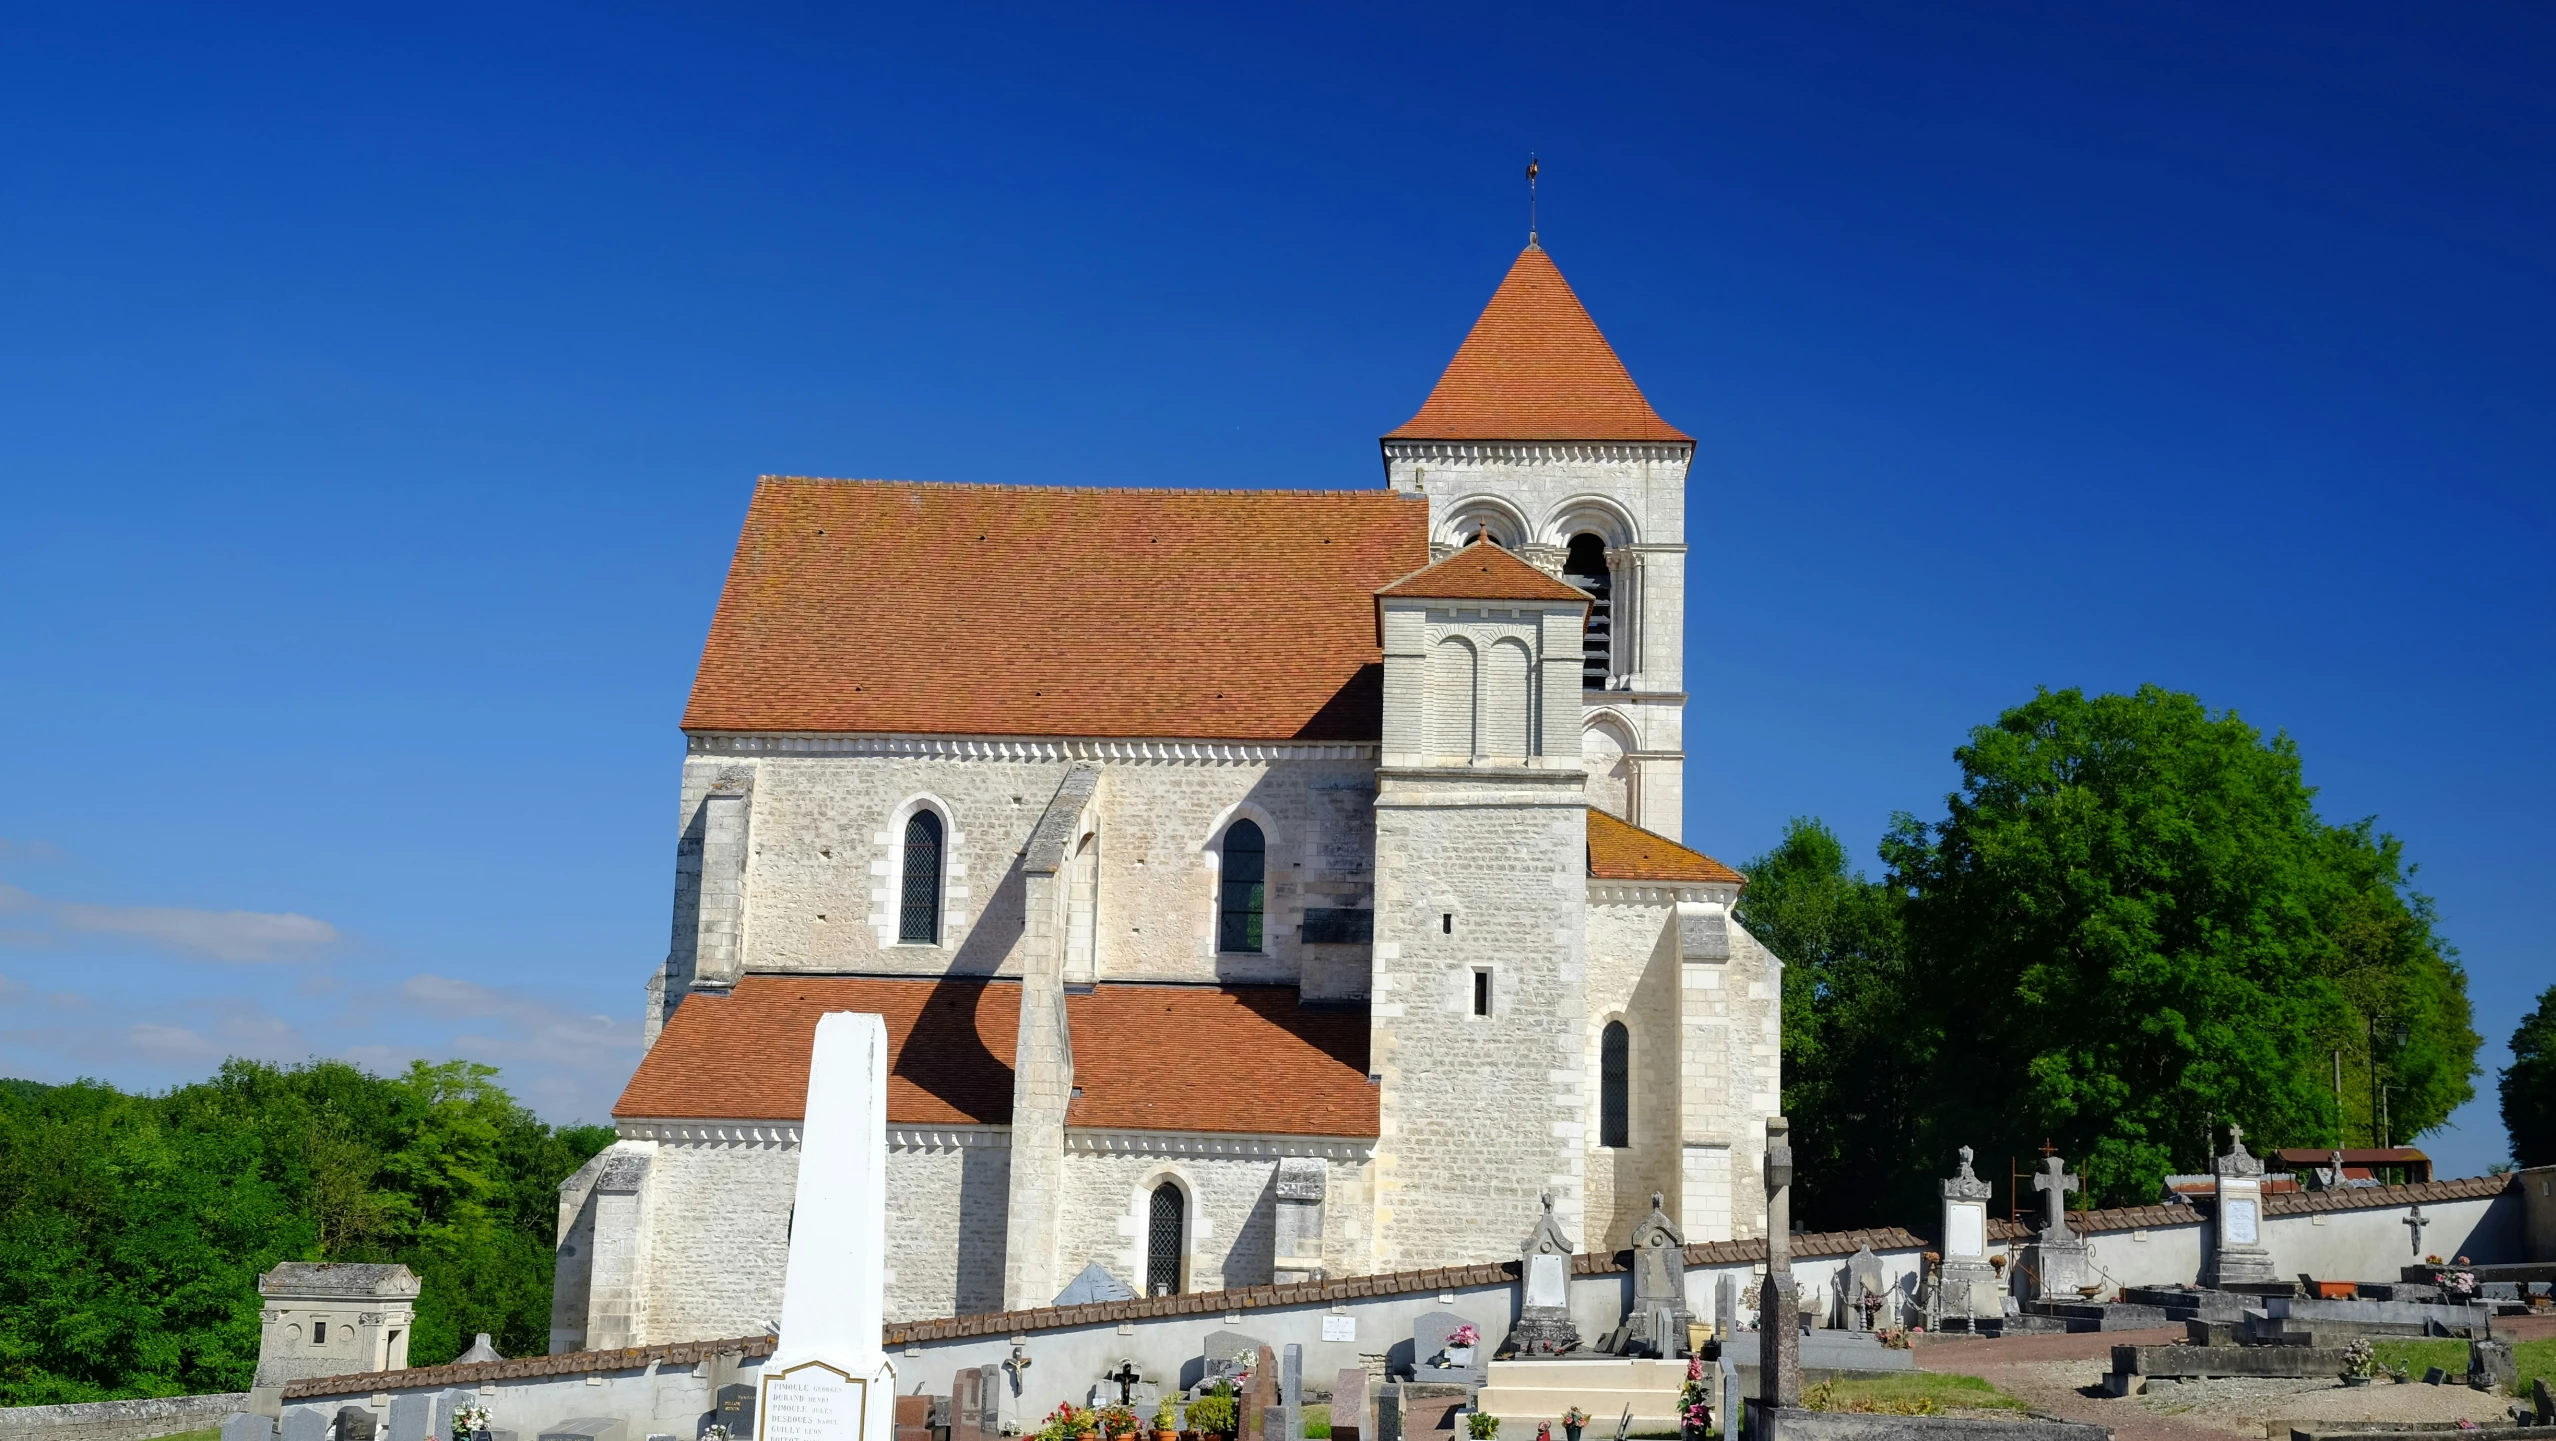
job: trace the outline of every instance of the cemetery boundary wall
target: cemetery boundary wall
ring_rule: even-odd
[[[0,1408],[0,1441],[140,1441],[219,1426],[224,1417],[245,1407],[247,1392],[117,1400],[45,1406]]]
[[[2264,1197],[2261,1236],[2280,1276],[2367,1281],[2396,1279],[2400,1268],[2435,1253],[2449,1259],[2465,1254],[2478,1264],[2524,1259],[2524,1197],[2515,1177],[2485,1177],[2331,1191],[2276,1193]],[[2211,1256],[2210,1212],[2188,1205],[2155,1205],[2069,1213],[2069,1225],[2089,1240],[2095,1275],[2106,1287],[2193,1284]],[[1988,1234],[1992,1249],[2019,1250],[2030,1240],[2034,1226],[1992,1219]],[[2425,1220],[2419,1246],[2407,1221],[2418,1206]],[[2023,1268],[2009,1267],[2010,1280]]]
[[[1506,1334],[1518,1308],[1519,1265],[1514,1261],[1184,1295],[969,1315],[888,1325],[884,1339],[900,1393],[954,1394],[960,1370],[1005,1365],[1001,1404],[1005,1427],[1028,1431],[1061,1400],[1081,1400],[1095,1381],[1125,1360],[1165,1387],[1194,1384],[1210,1345],[1302,1345],[1308,1388],[1326,1391],[1337,1373],[1374,1354],[1408,1365],[1414,1326],[1428,1312],[1450,1311],[1477,1325],[1490,1342]],[[765,1336],[294,1381],[285,1388],[285,1404],[387,1406],[391,1393],[469,1388],[499,1426],[527,1436],[575,1416],[620,1415],[632,1434],[696,1435],[722,1386],[754,1382],[774,1340]],[[2405,1220],[2418,1204],[2426,1219],[2421,1250],[2485,1263],[2523,1259],[2522,1194],[2509,1177],[2266,1196],[2263,1238],[2285,1276],[2304,1271],[2332,1279],[2393,1280],[2415,1242]],[[2092,1241],[2099,1274],[2109,1286],[2193,1283],[2207,1258],[2207,1212],[2178,1204],[2071,1213],[2070,1224]],[[1868,1245],[1906,1316],[1918,1297],[1927,1240],[1897,1228],[1794,1236],[1793,1269],[1806,1297],[1827,1317],[1840,1314],[1846,1259]],[[1734,1281],[1741,1324],[1754,1324],[1753,1290],[1767,1255],[1764,1240],[1699,1243],[1686,1247],[1689,1310],[1700,1321],[1714,1316],[1717,1282]],[[1567,1301],[1575,1324],[1591,1338],[1619,1325],[1631,1303],[1630,1252],[1574,1256]],[[1998,1220],[1990,1222],[1991,1249],[2011,1254],[2029,1239],[2029,1228]]]

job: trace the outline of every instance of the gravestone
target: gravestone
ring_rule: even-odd
[[[2003,1319],[1998,1281],[1987,1255],[1986,1212],[1993,1188],[1974,1174],[1972,1147],[1959,1147],[1957,1176],[1939,1182],[1942,1199],[1941,1253],[1928,1303],[1927,1324],[1929,1331],[1940,1331],[1946,1321],[1957,1318],[1975,1332],[1982,1317]]]
[[[1449,1311],[1431,1311],[1416,1318],[1413,1327],[1414,1366],[1413,1379],[1420,1383],[1480,1385],[1488,1374],[1485,1363],[1489,1345],[1477,1342],[1472,1360],[1458,1366],[1448,1354],[1449,1339],[1460,1327],[1470,1324],[1463,1316]]]
[[[1368,1441],[1372,1429],[1365,1420],[1369,1403],[1366,1368],[1362,1367],[1340,1368],[1336,1375],[1331,1404],[1331,1435],[1334,1441]]]
[[[476,1403],[476,1392],[455,1388],[450,1388],[434,1393],[430,1435],[437,1438],[452,1438],[456,1414],[464,1408]]]
[[[1205,1367],[1202,1385],[1220,1379],[1230,1379],[1250,1368],[1266,1344],[1261,1338],[1234,1330],[1218,1330],[1209,1333],[1203,1348]]]
[[[1846,1285],[1845,1301],[1850,1327],[1857,1331],[1872,1331],[1885,1320],[1880,1311],[1887,1300],[1883,1269],[1879,1256],[1865,1243],[1850,1257],[1842,1272]]]
[[[554,1423],[538,1432],[539,1441],[620,1441],[627,1429],[620,1418],[598,1417],[580,1417]]]
[[[755,1433],[755,1387],[748,1383],[735,1383],[720,1387],[715,1394],[712,1421],[727,1427],[732,1441],[748,1441]]]
[[[2412,1254],[2419,1258],[2424,1254],[2423,1233],[2433,1220],[2423,1214],[2420,1203],[2416,1202],[2409,1208],[2409,1212],[2400,1222],[2408,1228]]]
[[[1728,1274],[1715,1276],[1714,1323],[1713,1337],[1722,1347],[1724,1354],[1732,1354],[1737,1326],[1739,1284],[1737,1278]]]
[[[398,1393],[391,1397],[386,1424],[388,1441],[430,1441],[434,1436],[434,1413],[436,1397],[433,1393]]]
[[[340,1407],[336,1414],[336,1441],[376,1441],[378,1425],[375,1415],[366,1407],[349,1405]]]
[[[1768,1270],[1760,1292],[1759,1405],[1763,1408],[1793,1408],[1801,1405],[1799,1291],[1791,1272],[1789,1249],[1790,1224],[1789,1191],[1793,1168],[1788,1119],[1780,1115],[1767,1117],[1763,1169],[1767,1208]],[[1756,1429],[1762,1423],[1752,1420],[1750,1434],[1764,1434]]]
[[[2092,1271],[2089,1243],[2069,1227],[2066,1217],[2066,1195],[2081,1188],[2081,1177],[2066,1171],[2064,1157],[2047,1154],[2040,1170],[2033,1175],[2033,1188],[2043,1196],[2044,1222],[2030,1249],[2029,1272],[2035,1278],[2036,1294],[2042,1300],[2077,1300]]]
[[[323,1407],[299,1405],[284,1408],[280,1426],[281,1441],[326,1441],[332,1418]]]
[[[1278,1367],[1276,1353],[1265,1343],[1258,1350],[1252,1365],[1249,1383],[1242,1401],[1254,1441],[1264,1441],[1274,1435],[1284,1435],[1283,1430],[1272,1431],[1268,1423],[1278,1406]]]
[[[1404,1411],[1401,1385],[1387,1385],[1373,1395],[1375,1430],[1372,1441],[1404,1441]]]
[[[2556,1393],[2552,1393],[2547,1379],[2543,1376],[2534,1379],[2532,1390],[2535,1425],[2543,1427],[2556,1426]]]
[[[1548,1191],[1542,1197],[1542,1215],[1521,1246],[1521,1304],[1508,1338],[1507,1352],[1521,1358],[1559,1355],[1578,1346],[1579,1336],[1568,1312],[1570,1266],[1576,1247],[1561,1230],[1554,1213],[1554,1196]]]
[[[1303,1347],[1296,1343],[1289,1343],[1284,1347],[1280,1370],[1280,1403],[1285,1419],[1283,1437],[1300,1438],[1303,1434],[1302,1389]]]
[[[1321,1159],[1291,1156],[1280,1161],[1275,1181],[1275,1254],[1272,1278],[1276,1285],[1322,1280],[1324,1273],[1324,1207],[1327,1184],[1327,1166]]]
[[[985,1399],[984,1377],[980,1367],[959,1368],[953,1375],[952,1392],[953,1421],[952,1428],[954,1434],[981,1431],[981,1416]]]
[[[2515,1355],[2510,1342],[2490,1339],[2475,1339],[2470,1342],[2470,1383],[2477,1388],[2505,1394],[2513,1394],[2518,1392],[2518,1372]]]
[[[1626,1351],[1667,1359],[1686,1355],[1689,1322],[1685,1286],[1685,1244],[1682,1232],[1664,1213],[1664,1194],[1654,1191],[1650,1214],[1634,1228],[1628,1240],[1634,1275],[1634,1301]]]
[[[277,1424],[273,1418],[246,1412],[236,1412],[227,1417],[221,1425],[221,1441],[273,1441]]]
[[[776,1351],[762,1368],[755,1416],[757,1441],[894,1441],[894,1379],[883,1350],[886,1152],[885,1107],[888,1040],[884,1020],[875,1014],[836,1012],[821,1015],[815,1028]]]
[[[2244,1283],[2267,1283],[2277,1280],[2273,1260],[2261,1239],[2263,1164],[2248,1153],[2242,1142],[2242,1127],[2230,1124],[2231,1152],[2215,1159],[2213,1168],[2217,1181],[2217,1214],[2213,1228],[2215,1249],[2208,1272],[2208,1283],[2215,1288]]]

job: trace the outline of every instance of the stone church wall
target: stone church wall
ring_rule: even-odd
[[[767,1322],[778,1323],[797,1168],[797,1147],[776,1140],[755,1141],[660,1141],[651,1162],[644,1212],[647,1298],[645,1331],[630,1344],[758,1333]]]
[[[1623,1246],[1633,1227],[1647,1216],[1653,1191],[1667,1194],[1674,1214],[1679,1188],[1680,962],[1673,895],[1659,890],[1638,901],[1591,901],[1588,917],[1589,983],[1586,1077],[1588,1170],[1587,1195],[1588,1237],[1574,1237],[1587,1252]],[[1600,1144],[1600,1033],[1611,1019],[1628,1026],[1631,1068],[1628,1099],[1629,1147],[1617,1149]]]
[[[692,981],[701,903],[701,803],[720,780],[750,783],[741,924],[745,968],[758,971],[816,970],[928,975],[1016,974],[1023,917],[1019,851],[1075,759],[1101,765],[1096,961],[1100,979],[1307,983],[1315,999],[1363,996],[1367,959],[1365,947],[1300,945],[1297,931],[1306,905],[1358,908],[1372,903],[1372,747],[1231,746],[1162,742],[910,742],[934,754],[758,754],[716,749],[776,743],[773,738],[698,737],[683,770],[673,936],[663,1005],[669,1010]],[[1269,843],[1266,946],[1259,956],[1215,954],[1216,841],[1237,815],[1259,823]],[[897,860],[905,817],[921,802],[942,809],[948,837],[942,944],[896,943]]]
[[[1128,1133],[1110,1133],[1110,1150],[1077,1144],[1067,1155],[1068,1190],[1060,1224],[1059,1276],[1069,1279],[1089,1264],[1100,1265],[1141,1295],[1145,1287],[1150,1196],[1165,1179],[1175,1180],[1188,1196],[1188,1291],[1237,1288],[1271,1283],[1276,1252],[1275,1181],[1280,1151],[1299,1154],[1302,1148],[1230,1137],[1189,1138],[1151,1151],[1127,1149]],[[1335,1159],[1326,1162],[1329,1194],[1325,1201],[1324,1262],[1329,1275],[1356,1274],[1365,1271],[1367,1183],[1365,1162]],[[1199,1154],[1201,1146],[1265,1154]]]

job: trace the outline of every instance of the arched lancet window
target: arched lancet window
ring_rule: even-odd
[[[1600,1110],[1600,1144],[1609,1148],[1629,1148],[1629,1030],[1622,1021],[1611,1021],[1603,1028],[1601,1042]]]
[[[1228,952],[1260,952],[1263,948],[1265,893],[1265,837],[1256,823],[1246,819],[1235,821],[1226,832],[1220,868],[1218,950]]]
[[[1611,670],[1611,574],[1607,563],[1605,541],[1593,532],[1573,536],[1568,545],[1565,573],[1570,582],[1590,595],[1591,604],[1584,637],[1583,666],[1583,689],[1605,689]]]
[[[906,824],[903,852],[903,874],[901,880],[899,942],[937,944],[940,938],[939,925],[942,867],[943,833],[940,817],[930,810],[918,810]]]
[[[1149,1202],[1146,1277],[1146,1295],[1179,1294],[1182,1290],[1182,1261],[1185,1239],[1185,1198],[1178,1184],[1166,1180],[1152,1191]]]

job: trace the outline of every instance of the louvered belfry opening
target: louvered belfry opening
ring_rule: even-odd
[[[901,943],[937,944],[940,901],[943,837],[941,821],[936,813],[926,810],[916,812],[908,821],[905,833],[899,933]]]
[[[1588,593],[1592,601],[1583,640],[1583,689],[1603,690],[1611,674],[1611,579],[1604,540],[1595,534],[1583,533],[1570,540],[1564,570],[1569,582]]]
[[[1165,1181],[1151,1194],[1147,1253],[1146,1294],[1150,1296],[1177,1294],[1181,1291],[1181,1260],[1184,1248],[1185,1198],[1176,1183]]]
[[[1223,952],[1262,952],[1265,899],[1265,837],[1258,825],[1250,820],[1236,820],[1228,830],[1224,841],[1220,877],[1218,949]]]
[[[1603,1028],[1601,1043],[1601,1145],[1610,1148],[1629,1148],[1629,1030],[1622,1021],[1611,1021]]]

